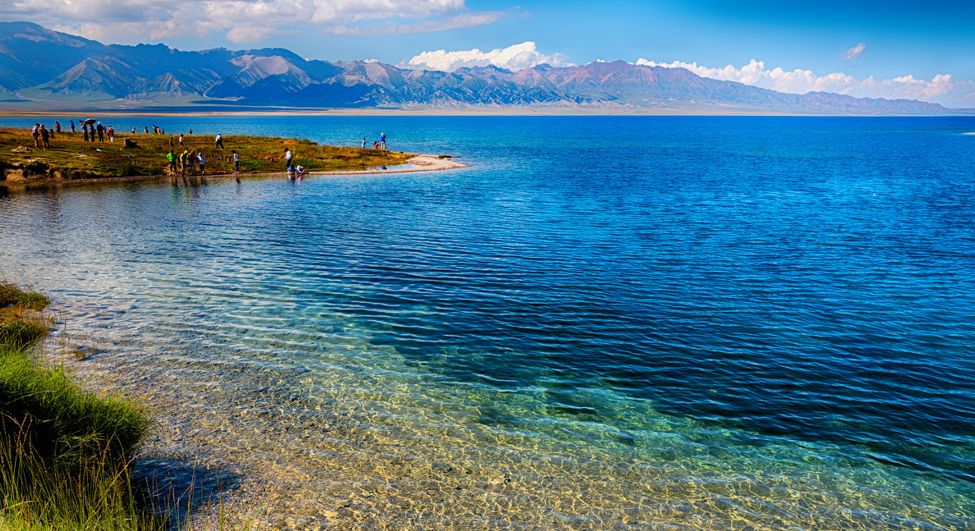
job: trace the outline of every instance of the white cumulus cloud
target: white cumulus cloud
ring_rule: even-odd
[[[460,68],[494,66],[509,70],[516,71],[542,64],[549,64],[553,66],[566,66],[570,64],[562,53],[545,54],[538,51],[536,43],[531,41],[527,41],[522,43],[486,51],[475,49],[459,51],[452,51],[440,50],[423,52],[411,58],[407,63],[409,67],[446,71],[454,71]]]
[[[849,61],[853,61],[857,59],[863,55],[867,48],[865,43],[861,42],[850,48],[844,52],[843,57]]]
[[[640,58],[636,64],[654,67],[684,68],[702,77],[737,82],[788,93],[803,94],[810,92],[831,92],[858,97],[915,99],[959,107],[972,104],[964,101],[966,95],[975,90],[975,81],[954,79],[950,74],[938,74],[927,80],[908,75],[885,79],[878,79],[873,76],[858,78],[848,73],[836,72],[820,75],[808,69],[787,70],[780,67],[769,68],[764,61],[753,59],[741,66],[728,65],[721,67],[711,67],[683,61],[661,62]]]

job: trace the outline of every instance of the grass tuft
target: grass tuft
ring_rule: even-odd
[[[15,431],[8,430],[0,434],[0,529],[164,529],[163,522],[148,515],[139,505],[127,468],[108,455],[89,460],[84,468],[66,467],[37,452],[29,436],[32,426],[26,425]]]
[[[0,282],[0,308],[12,306],[18,306],[29,310],[40,311],[50,305],[50,299],[42,294],[32,291],[25,291],[12,284]]]
[[[104,455],[125,459],[130,457],[151,425],[142,409],[127,401],[118,398],[98,396],[85,391],[72,381],[62,368],[41,367],[21,350],[8,350],[0,353],[0,404],[6,416],[6,425],[30,426],[30,441],[37,453],[63,465],[81,467],[92,459]]]
[[[39,317],[26,317],[20,312],[2,311],[0,315],[0,345],[6,345],[14,349],[25,349],[35,344],[47,334],[49,326]]]
[[[47,334],[49,322],[42,312],[50,301],[45,297],[7,284],[0,286],[0,354],[0,502],[0,529],[130,529],[159,528],[163,525],[139,505],[129,477],[129,463],[150,427],[150,421],[141,407],[122,398],[96,395],[85,391],[73,381],[63,368],[49,367],[32,358],[30,349]]]

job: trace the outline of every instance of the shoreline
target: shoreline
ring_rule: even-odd
[[[399,174],[453,170],[470,167],[447,157],[433,155],[419,154],[411,157],[403,164],[387,167],[386,169],[374,168],[362,170],[345,170],[306,172],[304,178],[313,177],[366,175]],[[57,188],[68,186],[112,185],[163,181],[183,177],[166,175],[141,175],[136,176],[71,179],[56,179],[52,178],[32,180],[0,181],[0,188],[8,191],[20,191]],[[241,173],[241,180],[249,179],[279,177],[283,172],[254,172],[250,173]],[[234,174],[220,173],[207,175],[187,175],[186,179],[234,179]]]
[[[697,117],[804,117],[829,118],[892,118],[967,117],[973,116],[972,112],[961,112],[940,114],[824,114],[744,109],[690,109],[668,108],[629,109],[597,108],[540,108],[401,108],[335,109],[307,108],[270,109],[264,108],[227,110],[141,109],[60,109],[42,110],[0,109],[0,118],[63,117],[61,116],[96,114],[105,117],[266,117],[298,117],[303,116],[326,117],[487,117],[495,116],[501,117],[560,116],[568,117],[599,116],[611,117],[668,116]]]

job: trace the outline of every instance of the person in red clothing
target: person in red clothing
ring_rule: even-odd
[[[107,133],[109,140],[110,143],[113,143],[114,141],[115,134],[113,126],[109,125],[108,128]]]

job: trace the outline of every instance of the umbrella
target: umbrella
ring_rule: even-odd
[[[90,125],[96,123],[96,120],[92,118],[87,118],[83,123]]]

